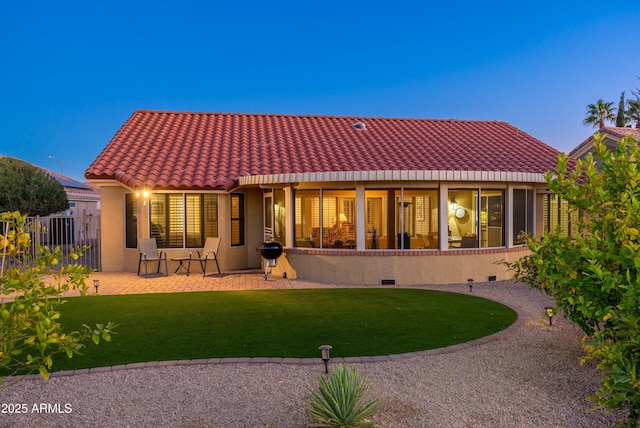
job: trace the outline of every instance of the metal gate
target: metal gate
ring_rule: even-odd
[[[88,246],[79,259],[71,261],[63,257],[63,263],[78,263],[86,267],[97,271],[101,271],[100,248],[100,215],[96,216],[66,216],[28,217],[27,231],[31,234],[31,253],[36,254],[38,244],[52,248],[60,247],[63,255],[67,255],[74,249]]]

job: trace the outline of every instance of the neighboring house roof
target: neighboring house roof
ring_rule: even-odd
[[[612,127],[606,126],[599,129],[597,132],[604,135],[605,139],[610,141],[608,145],[613,149],[615,149],[615,144],[627,135],[631,135],[635,140],[640,141],[640,129],[636,128],[618,127]],[[570,156],[577,159],[587,154],[593,146],[594,140],[592,135],[591,135],[569,153]]]
[[[43,167],[19,159],[17,159],[43,171],[57,181],[64,187],[67,197],[71,201],[100,201],[100,190],[92,183],[84,183],[60,174]],[[0,155],[0,157],[6,157],[1,155]]]
[[[154,186],[172,189],[230,189],[239,184],[254,184],[270,176],[273,183],[279,178],[293,181],[307,177],[311,181],[333,177],[339,179],[418,179],[438,179],[464,171],[476,172],[473,176],[489,176],[498,181],[507,181],[503,175],[493,173],[526,174],[520,181],[532,181],[530,175],[536,175],[535,181],[543,181],[542,173],[555,170],[558,151],[503,121],[485,121],[289,115],[265,114],[193,113],[142,110],[134,112],[84,174],[90,180],[115,179],[128,186]],[[457,179],[474,179],[469,174]],[[406,171],[420,172],[408,177]]]
[[[84,183],[42,167],[38,167],[51,176],[64,186],[67,197],[70,202],[78,202],[82,201],[89,202],[96,202],[100,200],[100,189],[91,183]]]

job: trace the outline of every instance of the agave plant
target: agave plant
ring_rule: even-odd
[[[376,423],[370,420],[380,408],[381,401],[377,399],[365,402],[371,390],[371,386],[367,386],[365,377],[358,378],[356,370],[340,363],[331,372],[326,379],[323,375],[319,375],[319,392],[310,390],[306,402],[309,406],[307,413],[316,421],[308,426],[310,427],[325,428],[337,427],[344,428],[374,427]]]

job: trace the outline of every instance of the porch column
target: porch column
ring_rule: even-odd
[[[504,214],[505,222],[504,226],[506,231],[505,242],[506,247],[509,248],[513,247],[514,243],[513,242],[513,189],[513,184],[508,184],[506,191],[504,206]]]
[[[150,202],[150,198],[143,199],[145,198],[140,197],[136,199],[137,205],[137,235],[139,239],[144,239],[150,237],[150,211],[149,207]]]
[[[440,183],[438,211],[439,215],[439,249],[444,250],[448,249],[449,244],[448,229],[448,214],[449,210],[448,203],[448,194],[449,188],[447,183]]]
[[[356,184],[356,249],[360,251],[366,249],[366,212],[365,191],[364,184]]]
[[[285,247],[289,248],[293,248],[295,245],[295,241],[294,237],[295,231],[295,221],[294,204],[295,202],[294,193],[291,186],[284,188],[285,198],[285,234],[286,238]]]

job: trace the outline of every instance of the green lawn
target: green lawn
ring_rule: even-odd
[[[355,289],[325,289],[246,291],[100,296],[70,298],[62,307],[61,321],[67,330],[79,329],[83,323],[92,324],[111,321],[120,324],[112,342],[103,342],[98,346],[88,343],[83,355],[69,360],[64,355],[55,360],[54,370],[114,365],[137,362],[220,357],[319,357],[318,345],[329,344],[333,346],[332,357],[381,355],[436,348],[468,341],[500,331],[515,322],[517,314],[509,308],[494,302],[469,295],[409,289]]]

